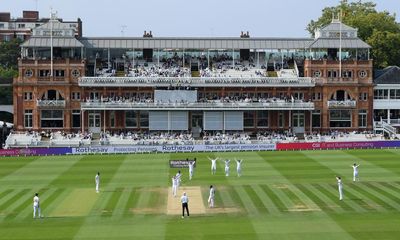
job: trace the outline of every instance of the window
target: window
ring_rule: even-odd
[[[321,126],[321,114],[320,110],[316,110],[312,111],[312,127],[315,128],[320,128]]]
[[[351,127],[351,119],[352,119],[350,110],[331,110],[329,114],[330,120],[330,127],[336,128],[340,128]]]
[[[400,99],[400,89],[390,89],[390,99]]]
[[[33,126],[33,110],[25,110],[24,113],[24,127],[27,128],[32,128]]]
[[[367,126],[367,110],[359,110],[358,122],[358,126],[361,128],[366,128]]]
[[[294,112],[293,115],[293,127],[304,127],[305,125],[304,113],[300,112]]]
[[[388,93],[389,93],[388,89],[377,89],[379,90],[375,90],[374,93],[374,99],[388,99]]]
[[[304,100],[304,93],[300,92],[295,92],[293,97],[295,98],[293,99],[300,100]]]
[[[80,92],[72,92],[72,98],[71,96],[72,100],[80,100],[81,99],[80,94]]]
[[[25,38],[23,34],[18,34],[17,33],[16,38],[23,41]]]
[[[140,111],[140,127],[144,128],[148,128],[149,126],[149,115],[148,111]]]
[[[280,111],[279,110],[278,117],[278,126],[279,128],[283,128],[284,126],[285,121],[284,118],[284,112]]]
[[[125,126],[128,127],[132,128],[133,127],[137,127],[137,115],[135,111],[126,111],[125,114]]]
[[[18,24],[18,28],[25,28],[25,24]]]
[[[9,35],[4,35],[3,38],[4,41],[7,42],[11,40],[11,36]]]
[[[268,127],[269,124],[268,111],[258,111],[257,114],[257,127]]]
[[[31,69],[27,69],[25,72],[25,77],[29,78],[33,76],[33,70]]]
[[[342,73],[342,77],[345,78],[352,78],[352,71],[348,70],[344,70]]]
[[[55,77],[64,77],[65,73],[64,74],[64,70],[55,70]]]
[[[319,92],[317,92],[313,94],[313,100],[318,100],[316,101],[321,100],[321,93]]]
[[[6,28],[5,27],[4,23],[0,23],[0,29]]]
[[[337,78],[338,74],[336,70],[328,70],[328,78]]]
[[[81,114],[80,110],[72,110],[72,128],[80,128],[81,126]]]
[[[50,70],[39,70],[39,77],[50,77]]]
[[[110,126],[111,128],[115,128],[116,119],[115,118],[115,111],[110,111],[110,116],[109,114],[110,120]]]
[[[244,127],[246,128],[250,127],[254,127],[254,111],[244,111]]]
[[[24,92],[24,100],[28,101],[33,99],[33,95],[32,92]]]
[[[366,92],[361,92],[363,93],[359,93],[359,100],[362,101],[367,101],[368,99],[368,93]]]
[[[63,110],[42,110],[41,113],[41,127],[44,128],[63,128],[63,121],[64,119]]]

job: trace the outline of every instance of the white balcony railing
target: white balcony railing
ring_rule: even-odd
[[[343,101],[331,100],[327,102],[328,106],[328,108],[355,108],[357,104],[355,100],[345,100]]]
[[[288,86],[305,87],[311,87],[315,86],[315,79],[308,77],[285,78],[283,77],[81,77],[78,82],[79,86],[107,86],[111,87],[124,86],[128,87],[153,86],[191,86],[195,87],[214,86],[252,86],[257,87],[268,86],[275,87],[273,86],[282,87]]]
[[[37,106],[42,108],[46,108],[61,107],[65,107],[66,105],[66,101],[64,100],[37,100]]]
[[[95,101],[81,102],[81,110],[141,110],[139,109],[148,110],[219,110],[288,110],[314,110],[314,102],[294,102],[278,101],[261,103],[257,102],[245,103],[247,102],[239,102],[231,103],[223,102],[201,103],[200,102],[194,103],[164,103],[128,102],[104,102],[93,100]]]

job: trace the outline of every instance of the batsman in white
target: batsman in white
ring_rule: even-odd
[[[239,159],[237,161],[236,157],[235,159],[237,166],[237,174],[239,178],[241,175],[242,170],[241,172],[242,169],[241,168],[241,163],[242,165],[243,160]]]
[[[214,207],[215,194],[215,190],[213,186],[214,185],[210,185],[210,188],[208,201],[209,207],[212,208]]]
[[[100,173],[98,172],[95,177],[96,192],[97,193],[99,193],[99,189],[100,179]]]
[[[353,182],[358,181],[359,181],[359,176],[358,167],[360,166],[358,163],[358,166],[355,162],[352,166],[353,170]]]
[[[211,171],[212,175],[215,175],[216,171],[216,162],[219,158],[218,157],[214,159],[211,159],[209,156],[208,158],[211,162]]]
[[[36,213],[38,213],[38,217],[40,218],[41,216],[40,201],[39,196],[38,198],[38,193],[36,193],[33,199],[33,218],[36,218]]]

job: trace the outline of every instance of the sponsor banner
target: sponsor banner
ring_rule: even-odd
[[[191,160],[185,159],[187,160],[171,160],[169,161],[170,167],[171,168],[188,168],[189,163],[195,162],[194,163],[194,167],[196,167],[196,159],[192,160]]]
[[[222,145],[166,145],[144,146],[138,146],[116,147],[110,146],[88,147],[72,148],[72,154],[104,154],[127,153],[135,153],[158,152],[162,152],[166,153],[173,152],[202,152],[225,151],[255,151],[276,150],[276,144],[224,144]]]
[[[387,148],[400,147],[400,141],[366,141],[362,142],[321,142],[299,143],[278,143],[275,150],[310,150],[317,149],[315,150],[330,149],[335,149],[358,148]]]
[[[71,148],[66,147],[62,147],[60,148],[22,148],[4,149],[0,149],[0,156],[27,156],[46,155],[63,155],[71,153]]]

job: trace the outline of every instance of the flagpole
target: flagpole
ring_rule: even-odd
[[[50,39],[51,43],[50,41],[51,53],[51,69],[50,76],[53,77],[53,12],[51,8],[50,24]]]
[[[342,9],[340,9],[340,14],[339,18],[340,30],[339,47],[339,80],[343,79],[342,78]]]

